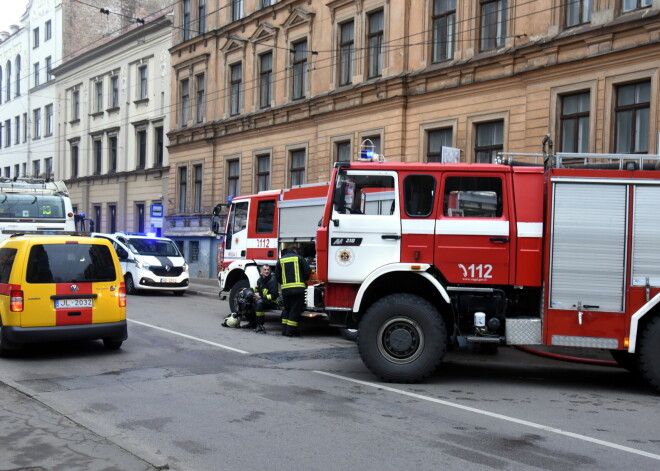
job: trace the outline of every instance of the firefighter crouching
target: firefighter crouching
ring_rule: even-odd
[[[307,262],[299,255],[299,251],[297,247],[289,247],[284,250],[281,257],[278,261],[275,271],[275,277],[280,284],[284,304],[282,312],[282,335],[290,337],[299,336],[298,327],[298,323],[301,315],[304,308],[306,284],[310,277],[311,271]]]
[[[277,304],[278,292],[278,285],[277,281],[271,272],[271,267],[267,265],[262,265],[260,272],[260,276],[257,282],[257,286],[253,288],[254,293],[253,302],[253,308],[249,322],[244,328],[254,328],[255,332],[266,333],[264,325],[265,317],[265,311],[279,308]]]

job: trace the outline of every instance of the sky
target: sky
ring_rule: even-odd
[[[15,24],[21,26],[19,18],[24,13],[28,3],[28,0],[0,0],[0,31],[5,31],[10,32],[9,27],[10,25]]]

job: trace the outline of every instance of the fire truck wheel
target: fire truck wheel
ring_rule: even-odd
[[[125,285],[126,293],[131,295],[136,294],[137,291],[135,287],[134,281],[131,274],[127,273],[125,276]]]
[[[639,369],[643,379],[660,393],[660,315],[656,314],[645,327],[640,336],[639,340],[638,359]]]
[[[230,290],[229,297],[229,302],[230,312],[238,312],[238,307],[236,303],[236,298],[238,294],[242,289],[251,287],[247,279],[241,279],[235,283]]]
[[[423,298],[410,294],[394,294],[385,297],[373,304],[365,313],[359,325],[358,347],[362,360],[371,371],[383,380],[389,382],[411,383],[421,381],[437,369],[446,354],[447,346],[447,335],[445,323],[435,307]]]

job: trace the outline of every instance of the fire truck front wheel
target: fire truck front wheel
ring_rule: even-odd
[[[638,364],[639,370],[644,380],[660,393],[660,315],[656,315],[654,318],[650,320],[643,330],[639,339],[638,360]]]
[[[236,303],[236,298],[238,294],[242,289],[251,287],[247,279],[242,279],[237,281],[236,281],[230,290],[228,301],[229,301],[230,312],[238,312],[238,307]]]
[[[362,360],[371,371],[383,380],[389,382],[412,383],[423,380],[439,367],[446,353],[447,347],[447,335],[445,323],[435,307],[429,302],[418,296],[410,294],[394,294],[385,297],[374,303],[365,313],[359,324],[358,347]]]

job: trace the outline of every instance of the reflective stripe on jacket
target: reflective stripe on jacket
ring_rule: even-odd
[[[276,276],[277,280],[281,285],[282,293],[303,291],[306,286],[306,282],[309,278],[311,272],[309,266],[305,260],[297,254],[289,253],[280,259],[276,267]]]

